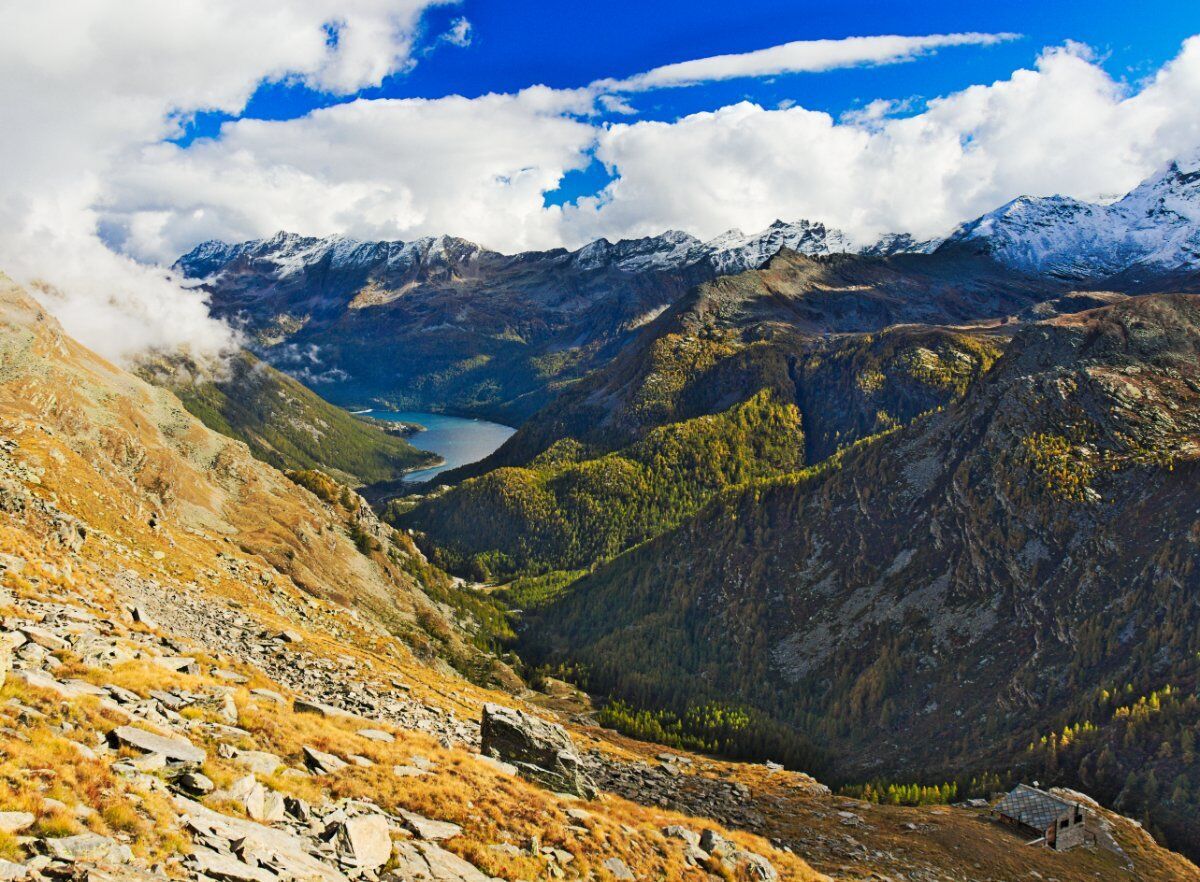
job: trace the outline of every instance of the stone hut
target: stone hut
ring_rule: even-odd
[[[1005,823],[1025,830],[1038,836],[1029,844],[1045,845],[1056,850],[1063,851],[1090,840],[1091,834],[1087,829],[1086,820],[1087,814],[1082,804],[1058,797],[1034,787],[1020,784],[992,807],[992,815]]]

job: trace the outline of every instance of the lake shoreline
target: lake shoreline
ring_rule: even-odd
[[[425,484],[435,479],[438,474],[484,459],[505,443],[517,430],[513,427],[475,417],[460,417],[442,413],[372,409],[359,412],[358,417],[386,427],[403,425],[405,431],[413,430],[409,438],[414,447],[438,456],[439,460],[436,464],[423,466],[408,471],[397,481],[389,483],[388,491],[400,489],[407,485]]]

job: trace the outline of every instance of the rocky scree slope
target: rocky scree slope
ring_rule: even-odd
[[[834,752],[843,775],[932,775],[1033,763],[1025,748],[1048,732],[1081,721],[1101,689],[1129,685],[1135,696],[1171,684],[1187,693],[1196,683],[1197,457],[1200,452],[1200,304],[1191,296],[1150,296],[1029,326],[1021,331],[997,364],[955,404],[796,475],[756,483],[723,494],[679,528],[626,554],[582,580],[529,624],[524,635],[545,660],[570,662],[589,672],[592,686],[651,706],[709,699],[736,700],[770,713]],[[1192,780],[1200,773],[1193,754],[1176,746],[1163,752],[1161,773]],[[1115,798],[1127,773],[1150,761],[1139,748],[1110,758]],[[1196,843],[1184,825],[1172,841]],[[1128,804],[1148,807],[1134,792]]]
[[[432,602],[421,587],[430,567],[404,568],[420,557],[357,502],[357,530],[382,547],[357,548],[342,500],[333,505],[312,475],[300,475],[304,487],[251,458],[245,447],[202,428],[170,395],[116,369],[72,341],[20,290],[6,284],[0,302],[0,677],[5,677],[0,734],[0,871],[9,879],[375,880],[474,882],[498,878],[705,879],[711,869],[758,879],[819,879],[803,861],[750,835],[616,799],[586,808],[518,779],[504,763],[479,757],[479,717],[485,702],[514,698],[474,687],[443,661],[472,651],[451,604]],[[711,838],[699,852],[663,831],[666,826]]]
[[[57,445],[47,468],[64,471],[86,470],[93,487],[61,488],[90,507],[89,529],[102,531],[118,543],[128,536],[139,554],[150,555],[151,566],[165,575],[201,586],[221,580],[222,571],[242,568],[247,557],[263,575],[263,591],[291,585],[317,597],[358,609],[404,640],[421,656],[489,670],[493,665],[472,646],[468,634],[426,593],[440,584],[409,540],[377,520],[370,508],[352,493],[332,505],[251,456],[246,446],[207,429],[170,394],[116,368],[67,337],[59,325],[19,288],[0,276],[0,401],[8,418],[36,423]],[[214,545],[229,557],[213,557]],[[176,529],[164,531],[167,519]]]

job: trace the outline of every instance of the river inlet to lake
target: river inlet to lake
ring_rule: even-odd
[[[442,472],[484,459],[498,448],[515,432],[515,428],[484,420],[465,418],[433,413],[399,411],[371,410],[364,413],[372,418],[394,422],[413,423],[423,426],[426,430],[410,436],[408,440],[414,447],[438,454],[444,461],[441,465],[408,473],[404,477],[405,481],[414,482],[427,481]]]

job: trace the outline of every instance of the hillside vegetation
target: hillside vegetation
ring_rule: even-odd
[[[787,474],[824,459],[859,438],[903,424],[960,397],[994,362],[1005,339],[937,328],[899,328],[876,333],[816,338],[773,325],[718,325],[702,299],[680,314],[665,317],[614,363],[583,380],[534,417],[485,463],[457,471],[459,476],[490,468],[445,492],[391,506],[387,518],[424,534],[425,548],[442,564],[479,580],[587,568],[673,527],[722,490],[749,481]]]
[[[147,379],[174,392],[189,411],[211,429],[247,443],[255,457],[279,469],[321,469],[354,486],[398,479],[405,472],[435,463],[437,456],[413,447],[402,435],[360,418],[328,402],[292,378],[243,351],[217,367],[208,370],[189,362],[160,360],[143,365],[141,373]]]
[[[729,489],[675,529],[628,552],[554,596],[526,625],[526,651],[639,708],[667,708],[678,714],[713,700],[738,703],[770,715],[828,752],[839,776],[937,781],[1017,768],[1078,786],[1100,786],[1180,847],[1195,850],[1199,766],[1184,734],[1196,710],[1186,699],[1197,687],[1200,570],[1194,548],[1200,476],[1200,306],[1193,297],[1153,296],[1024,328],[998,363],[955,404],[855,446],[807,471]],[[1043,736],[1078,725],[1087,730],[1054,747],[1037,748]],[[1136,698],[1157,693],[1157,707],[1136,708]],[[1111,696],[1096,704],[1097,684]]]

